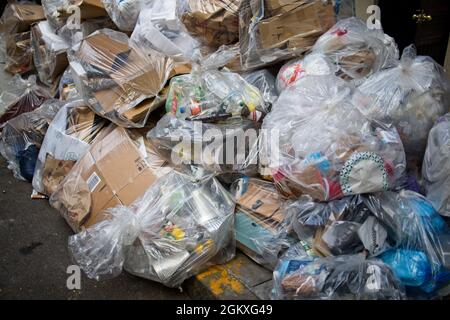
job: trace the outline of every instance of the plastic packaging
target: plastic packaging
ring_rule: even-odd
[[[287,87],[295,83],[299,79],[305,76],[310,75],[331,75],[335,73],[335,68],[332,64],[327,57],[320,53],[311,53],[303,58],[290,61],[281,67],[277,76],[276,82],[276,86],[279,94]]]
[[[49,200],[50,205],[58,211],[74,231],[78,232],[108,218],[104,213],[106,209],[119,205],[129,205],[139,198],[162,174],[167,173],[163,168],[164,162],[153,155],[149,156],[144,137],[137,132],[133,132],[120,127],[108,126],[90,144],[85,153],[81,155],[68,173],[64,173],[65,177],[60,183],[52,184],[56,187]]]
[[[33,26],[31,29],[31,41],[33,52],[34,63],[39,75],[39,79],[45,84],[50,87],[55,83],[58,78],[64,71],[68,65],[67,56],[67,51],[70,44],[62,37],[56,34],[56,30],[52,28],[48,21],[41,21]]]
[[[240,4],[243,0],[177,0],[177,8],[180,19],[185,26],[189,33],[200,41],[205,45],[215,49],[223,45],[230,45],[237,42],[239,38],[239,28],[238,13]]]
[[[347,195],[360,194],[385,190],[396,187],[405,170],[405,155],[399,135],[394,127],[371,121],[361,113],[360,109],[365,107],[366,99],[345,82],[334,76],[309,76],[298,80],[296,84],[284,90],[270,112],[265,118],[262,126],[263,132],[260,136],[259,155],[264,171],[273,178],[279,189],[285,196],[296,197],[302,194],[308,194],[316,200],[325,201],[341,198]],[[251,158],[256,155],[252,151]]]
[[[390,119],[397,128],[402,140],[409,163],[415,163],[419,168],[425,151],[428,134],[437,118],[448,112],[450,104],[450,80],[443,68],[436,63],[432,58],[423,56],[416,56],[415,48],[411,46],[404,50],[400,63],[397,67],[385,70],[368,78],[359,88],[364,93],[372,99],[366,111],[368,117],[380,120]]]
[[[399,193],[387,192],[369,195],[366,200],[366,204],[374,215],[381,221],[388,231],[389,237],[393,248],[380,255],[380,259],[390,266],[403,285],[415,288],[427,293],[433,294],[437,289],[450,284],[450,265],[449,256],[450,248],[449,244],[450,230],[447,224],[424,197],[411,191],[402,191]]]
[[[355,299],[360,300],[395,300],[406,299],[404,289],[388,266],[381,261],[374,259],[366,260],[363,255],[343,255],[335,257],[319,258],[309,255],[300,247],[292,247],[281,259],[274,273],[272,299],[287,299],[291,300],[302,299],[339,300]]]
[[[76,88],[75,82],[73,78],[71,70],[69,66],[64,72],[61,77],[59,84],[58,90],[59,94],[59,99],[63,101],[66,101],[79,98],[79,94]]]
[[[85,21],[87,19],[92,19],[102,17],[107,17],[108,13],[106,12],[101,0],[41,0],[45,16],[48,21],[54,29],[58,30],[68,24],[73,24],[77,22],[74,14],[79,13],[79,17],[81,21]]]
[[[399,53],[394,39],[383,33],[382,29],[369,29],[365,21],[358,18],[352,17],[338,22],[329,30],[317,40],[312,49],[312,53],[320,53],[325,55],[336,67],[336,75],[346,80],[350,80],[354,81],[358,84],[366,77],[379,71],[396,65]]]
[[[32,75],[27,78],[29,79],[24,79],[19,75],[15,75],[10,81],[4,89],[0,96],[0,125],[11,119],[23,113],[30,112],[41,106],[43,102],[50,98],[50,93],[44,88],[36,83],[36,76]]]
[[[144,51],[138,47],[131,44],[126,34],[107,29],[101,29],[91,34],[78,44],[71,48],[69,55],[70,64],[77,89],[87,104],[99,115],[110,120],[120,126],[127,127],[143,127],[149,115],[159,104],[161,99],[158,94],[163,88],[173,67],[172,60],[155,51],[148,49]]]
[[[310,245],[314,252],[323,256],[330,256],[348,254],[357,254],[364,250],[371,256],[376,256],[390,248],[387,238],[387,232],[378,219],[373,216],[365,204],[364,199],[361,195],[355,195],[328,202],[314,202],[311,197],[307,196],[300,197],[297,201],[287,203],[283,208],[284,214],[291,223],[293,229],[297,234],[298,238],[301,239]]]
[[[150,5],[145,6],[141,11],[136,25],[130,39],[131,41],[144,47],[148,47],[165,54],[177,61],[197,61],[200,57],[200,53],[199,49],[200,43],[196,39],[189,35],[186,29],[177,16],[177,0],[167,0],[163,1],[155,1]]]
[[[11,35],[7,38],[6,42],[2,44],[2,50],[3,48],[3,44],[5,45],[5,50],[4,54],[5,58],[5,71],[15,75],[16,74],[24,74],[34,69],[33,58],[32,54],[31,41],[31,34],[28,30],[27,32],[19,33]]]
[[[450,113],[449,113],[439,119],[429,133],[428,142],[422,168],[422,175],[424,179],[424,184],[427,199],[432,203],[434,207],[441,215],[450,217]]]
[[[108,124],[107,121],[97,116],[85,105],[84,101],[80,99],[68,102],[63,106],[49,126],[47,133],[40,149],[33,180],[33,188],[40,193],[50,196],[65,177],[78,159],[82,157],[88,149],[89,146]]]
[[[147,0],[102,0],[104,7],[111,19],[117,26],[120,30],[125,31],[133,31],[136,25],[140,12],[153,2],[157,2],[159,1]]]
[[[179,287],[185,279],[196,274],[209,266],[210,262],[223,263],[234,257],[234,238],[233,223],[234,203],[225,189],[213,178],[202,181],[193,181],[191,177],[173,171],[161,178],[139,199],[130,206],[118,206],[108,210],[109,219],[97,224],[86,230],[69,238],[69,248],[75,260],[90,278],[100,279],[118,276],[124,269],[132,274],[162,283],[167,286]]]
[[[311,48],[317,39],[335,24],[335,13],[331,1],[311,0],[293,0],[285,2],[270,0],[243,0],[239,12],[239,35],[241,62],[243,69],[249,69],[257,67],[284,59],[288,59],[302,54]]]
[[[281,208],[285,199],[277,193],[275,186],[270,182],[248,177],[244,177],[235,181],[231,188],[233,194],[236,200],[237,206],[235,216],[235,226],[237,247],[253,260],[269,269],[274,269],[281,254],[292,244],[298,241],[295,237],[290,234],[290,224]]]
[[[181,119],[196,120],[200,120],[204,122],[215,122],[233,117],[242,117],[257,121],[261,118],[263,114],[268,112],[268,107],[265,102],[258,89],[247,82],[237,73],[213,70],[193,71],[191,74],[178,76],[171,79],[169,92],[166,102],[166,111],[176,116]]]
[[[2,129],[0,139],[0,151],[3,157],[8,160],[8,168],[12,170],[16,179],[26,180],[31,182],[34,172],[38,154],[49,124],[59,109],[63,105],[59,100],[50,99],[45,102],[38,108],[33,111],[21,114],[5,123]]]
[[[265,102],[271,106],[277,100],[278,96],[275,85],[275,79],[273,75],[267,70],[263,69],[248,73],[242,75],[245,81],[257,88],[260,92]]]
[[[237,118],[221,123],[203,123],[199,121],[189,121],[176,118],[174,115],[166,114],[157,124],[153,129],[148,132],[147,137],[152,143],[160,155],[170,163],[170,165],[179,168],[188,167],[192,165],[200,166],[208,171],[220,173],[227,173],[240,172],[244,174],[256,173],[256,163],[246,162],[246,157],[249,153],[252,145],[252,140],[257,141],[257,134],[258,124],[250,120]],[[247,133],[255,133],[248,135],[249,142],[240,139]],[[235,144],[235,138],[238,138]]]

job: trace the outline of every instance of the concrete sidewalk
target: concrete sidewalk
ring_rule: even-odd
[[[4,158],[0,157],[0,299],[189,299],[187,294],[176,289],[169,289],[158,283],[135,277],[125,273],[115,279],[99,282],[86,278],[83,274],[81,282],[81,290],[67,290],[66,282],[69,275],[66,271],[68,266],[72,264],[67,248],[67,241],[72,232],[62,217],[51,207],[46,200],[31,200],[30,196],[32,189],[31,184],[14,178],[11,171],[6,168],[7,164]]]

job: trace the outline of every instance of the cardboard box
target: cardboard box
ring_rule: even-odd
[[[308,47],[312,45],[318,37],[330,28],[334,23],[334,13],[332,4],[324,4],[320,1],[314,1],[306,4],[302,0],[303,5],[290,7],[292,9],[261,21],[258,25],[262,48],[267,48],[278,47],[282,45],[286,45],[294,48],[305,43]],[[304,37],[308,40],[298,41]]]
[[[202,39],[205,44],[214,47],[231,44],[237,42],[239,38],[239,29],[238,14],[239,6],[242,0],[187,0],[187,5],[188,9],[183,14],[181,20],[190,33]]]
[[[5,18],[8,25],[4,26],[12,33],[19,33],[29,31],[32,24],[45,19],[44,12],[41,5],[33,4],[20,4],[12,4],[10,9],[10,13],[6,12],[10,16]]]
[[[302,5],[306,3],[308,1],[304,0],[265,0],[266,17],[268,17],[276,15],[281,13],[285,13],[291,11],[297,7]]]
[[[43,21],[31,27],[31,40],[33,51],[35,67],[38,71],[39,79],[48,86],[54,85],[59,76],[64,72],[68,65],[67,52],[69,45],[53,31],[47,21]],[[56,45],[58,48],[53,49]],[[53,40],[57,40],[57,45],[56,42]]]
[[[156,178],[144,156],[130,137],[129,132],[125,129],[117,127],[102,139],[97,139],[91,146],[88,151],[76,164],[58,189],[52,196],[50,200],[51,204],[60,211],[74,231],[80,231],[108,217],[104,210],[119,205],[130,205],[153,184]]]
[[[78,6],[80,10],[81,18],[83,20],[102,17],[107,17],[108,15],[105,9],[101,0],[69,0],[70,5]],[[65,19],[73,13],[68,13],[65,8],[56,8],[62,18]]]
[[[144,119],[148,112],[156,108],[160,99],[156,98],[171,74],[188,71],[188,66],[178,66],[176,70],[171,72],[173,66],[172,60],[162,55],[155,53],[150,56],[129,46],[127,42],[120,38],[104,32],[97,32],[83,40],[79,49],[74,53],[77,60],[87,63],[99,71],[95,77],[89,78],[89,73],[84,70],[82,65],[74,61],[70,62],[77,88],[99,114],[112,120],[125,121],[120,125],[127,126],[131,122],[135,123],[139,120]],[[111,85],[96,88],[95,83],[99,83],[108,79]]]

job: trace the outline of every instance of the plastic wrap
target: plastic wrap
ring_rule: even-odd
[[[331,256],[347,254],[356,254],[365,250],[367,254],[374,256],[378,255],[390,248],[387,238],[387,232],[379,220],[374,217],[366,206],[362,196],[356,195],[328,202],[314,202],[311,197],[307,196],[300,197],[297,201],[286,203],[282,210],[299,238],[309,244],[316,254],[323,256]]]
[[[47,21],[42,21],[31,28],[31,41],[33,52],[34,63],[39,75],[39,79],[45,84],[51,87],[66,68],[68,64],[67,57],[67,51],[70,45],[63,38],[56,34],[56,32]]]
[[[65,101],[66,101],[79,98],[79,94],[76,88],[75,82],[73,78],[71,70],[69,66],[64,72],[61,77],[58,88],[59,98],[60,100]]]
[[[233,117],[240,117],[258,121],[264,114],[268,112],[268,108],[259,90],[247,82],[237,73],[212,70],[193,71],[191,74],[178,76],[171,79],[169,92],[166,102],[166,111],[176,116],[181,119],[196,120],[200,120],[206,122],[215,122]]]
[[[242,0],[177,0],[178,11],[181,20],[190,34],[199,40],[205,45],[210,47],[216,49],[222,45],[230,45],[237,42],[239,38],[239,25],[238,16],[239,6]]]
[[[149,115],[161,102],[158,94],[163,88],[173,67],[172,60],[155,51],[148,49],[144,51],[136,46],[132,46],[126,34],[107,29],[102,29],[93,33],[71,49],[69,56],[70,64],[77,89],[85,101],[95,112],[120,126],[129,127],[143,127]]]
[[[8,168],[12,170],[16,179],[26,180],[31,182],[34,172],[38,154],[49,124],[59,109],[63,105],[60,101],[52,99],[46,101],[38,108],[33,111],[21,114],[5,123],[2,129],[0,139],[0,151],[3,157],[8,160]]]
[[[76,8],[80,14],[80,19],[83,20],[104,17],[108,15],[103,5],[101,0],[41,0],[45,16],[47,20],[53,28],[58,30],[63,27],[68,23],[75,23],[67,19],[75,13]]]
[[[427,199],[431,202],[436,210],[442,215],[450,217],[450,113],[449,113],[439,119],[429,133],[428,142],[422,168],[422,173],[424,180],[424,185]]]
[[[405,170],[405,155],[399,135],[393,126],[371,121],[363,116],[360,109],[365,107],[366,99],[345,82],[334,76],[309,76],[298,80],[296,84],[284,90],[270,112],[265,118],[262,126],[263,132],[260,136],[259,157],[266,173],[272,176],[280,191],[288,197],[308,194],[318,201],[326,201],[341,198],[347,195],[360,194],[385,190],[396,187]],[[252,151],[251,157],[256,157]]]
[[[325,54],[336,67],[336,75],[346,80],[353,80],[358,83],[368,76],[375,73],[380,70],[391,67],[396,65],[399,53],[394,39],[383,33],[382,29],[369,29],[365,21],[358,18],[353,17],[337,22],[334,26],[318,39],[311,52]]]
[[[235,226],[237,247],[255,261],[269,269],[274,269],[281,254],[293,243],[297,241],[295,237],[289,234],[289,228],[290,224],[285,217],[284,213],[281,209],[284,199],[278,194],[274,185],[269,182],[253,178],[244,177],[236,180],[232,187],[232,191],[235,197],[237,205],[235,216]]]
[[[257,88],[260,92],[265,102],[271,106],[277,100],[278,96],[275,85],[275,79],[273,75],[267,70],[263,69],[248,73],[242,75],[245,81]]]
[[[188,177],[174,171],[160,179],[140,198],[130,206],[118,206],[107,211],[110,218],[80,233],[69,238],[69,248],[76,262],[90,278],[101,279],[119,275],[123,269],[135,275],[159,282],[171,287],[179,287],[184,280],[208,267],[210,262],[223,263],[234,257],[234,237],[233,224],[234,202],[222,186],[213,178],[197,182]]]
[[[103,130],[108,125],[107,121],[96,116],[85,104],[83,100],[75,100],[66,103],[57,114],[48,129],[40,150],[33,179],[33,188],[40,193],[50,196],[72,168],[76,161],[84,155],[93,141]]]
[[[239,12],[239,35],[241,64],[244,69],[250,69],[299,55],[310,49],[318,38],[335,24],[335,13],[331,1],[313,0],[292,0],[288,1],[270,0],[243,0]]]
[[[143,137],[136,132],[131,132],[123,128],[112,126],[105,128],[105,133],[101,132],[97,139],[92,141],[85,153],[81,156],[64,178],[56,187],[49,200],[51,206],[58,210],[61,215],[75,232],[91,226],[107,218],[104,210],[119,205],[129,205],[141,196],[161,175],[168,172],[161,168],[166,164],[157,157],[148,155],[148,150]]]
[[[44,13],[41,5],[36,4],[30,1],[11,2],[9,1],[5,8],[0,19],[0,34],[3,39],[7,38],[12,35],[29,31],[31,24],[45,19]]]
[[[424,197],[411,191],[401,191],[400,193],[386,192],[368,196],[366,204],[374,215],[381,221],[388,231],[389,237],[393,248],[383,253],[379,257],[392,269],[404,286],[432,294],[438,289],[450,283],[450,262],[449,258],[450,248],[450,231],[447,224]]]
[[[158,2],[160,1],[148,0],[102,0],[104,7],[111,19],[117,26],[120,30],[125,31],[133,31],[135,27],[138,20],[138,17],[141,11],[145,10],[146,6],[152,5],[152,2]]]
[[[41,106],[44,101],[50,98],[50,93],[44,88],[36,83],[36,77],[33,75],[28,77],[28,79],[24,79],[19,75],[14,76],[3,90],[0,96],[0,125],[11,119],[23,113],[26,113],[32,111]]]
[[[390,119],[397,128],[402,140],[409,163],[415,163],[420,165],[425,151],[428,134],[437,118],[450,111],[450,81],[443,68],[436,63],[432,58],[423,56],[416,56],[415,48],[411,46],[404,50],[401,60],[400,65],[373,75],[358,88],[372,99],[366,111],[368,117],[380,120]]]
[[[254,136],[248,136],[248,139],[256,139],[258,124],[250,120],[237,118],[221,123],[203,123],[199,121],[190,121],[179,119],[170,114],[166,114],[146,136],[153,144],[160,155],[170,163],[174,167],[181,168],[192,165],[198,165],[209,171],[220,173],[240,172],[249,174],[256,171],[256,163],[250,163],[246,162],[246,156],[250,151],[251,142],[244,141],[238,138],[242,138],[247,130],[253,132]],[[235,143],[236,136],[238,141]]]
[[[5,47],[5,70],[11,74],[24,74],[33,70],[34,68],[32,52],[31,43],[31,34],[28,30],[27,32],[19,33],[12,35],[6,39]]]
[[[290,61],[281,67],[277,76],[276,83],[276,87],[279,94],[287,87],[294,84],[298,80],[305,76],[310,75],[330,75],[334,74],[335,70],[335,66],[331,62],[326,56],[320,53],[311,53],[303,58]]]
[[[304,250],[294,247],[288,251],[280,261],[274,273],[272,296],[273,299],[295,300],[302,299],[339,300],[397,300],[406,299],[404,289],[388,266],[381,261],[376,259],[366,260],[363,255],[344,255],[336,257],[322,258],[311,257]]]
[[[200,57],[199,42],[189,34],[177,15],[177,0],[166,0],[164,1],[156,1],[151,4],[144,7],[141,11],[139,15],[138,21],[131,37],[131,41],[144,47],[148,47],[163,53],[177,61],[197,61]]]

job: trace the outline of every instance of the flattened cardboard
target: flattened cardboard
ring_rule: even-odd
[[[80,10],[80,16],[82,20],[96,18],[109,16],[106,11],[101,0],[72,0],[70,5],[78,6]],[[60,17],[68,17],[71,13],[67,12],[63,7],[58,10]]]
[[[278,46],[291,38],[306,37],[316,37],[320,35],[333,25],[334,21],[334,14],[332,4],[325,5],[318,1],[313,2],[302,6],[298,6],[291,10],[261,21],[258,26],[260,35],[262,48],[270,48]]]
[[[237,204],[242,207],[249,211],[254,212],[264,217],[268,218],[273,216],[280,208],[282,202],[280,197],[276,191],[275,188],[271,188],[272,184],[268,182],[262,181],[261,184],[257,184],[250,180],[247,187],[247,191],[243,195],[242,197],[238,199]]]
[[[18,20],[17,23],[17,29],[13,31],[18,33],[28,31],[30,27],[30,25],[34,23],[45,19],[44,11],[41,5],[33,4],[13,4],[12,9],[14,13],[14,17]]]
[[[153,173],[145,159],[131,139],[128,133],[125,129],[118,127],[101,139],[97,139],[86,154],[80,159],[72,170],[70,175],[79,174],[79,178],[71,179],[67,179],[62,183],[73,183],[74,181],[80,186],[80,190],[83,191],[83,185],[87,186],[90,199],[90,210],[74,217],[76,219],[67,219],[72,228],[78,232],[82,227],[86,228],[106,218],[104,211],[105,210],[119,204],[129,205],[133,202],[151,186],[157,178]],[[71,197],[74,195],[61,192],[59,196]],[[59,202],[69,202],[71,199],[65,199]],[[78,186],[74,189],[78,192]]]

